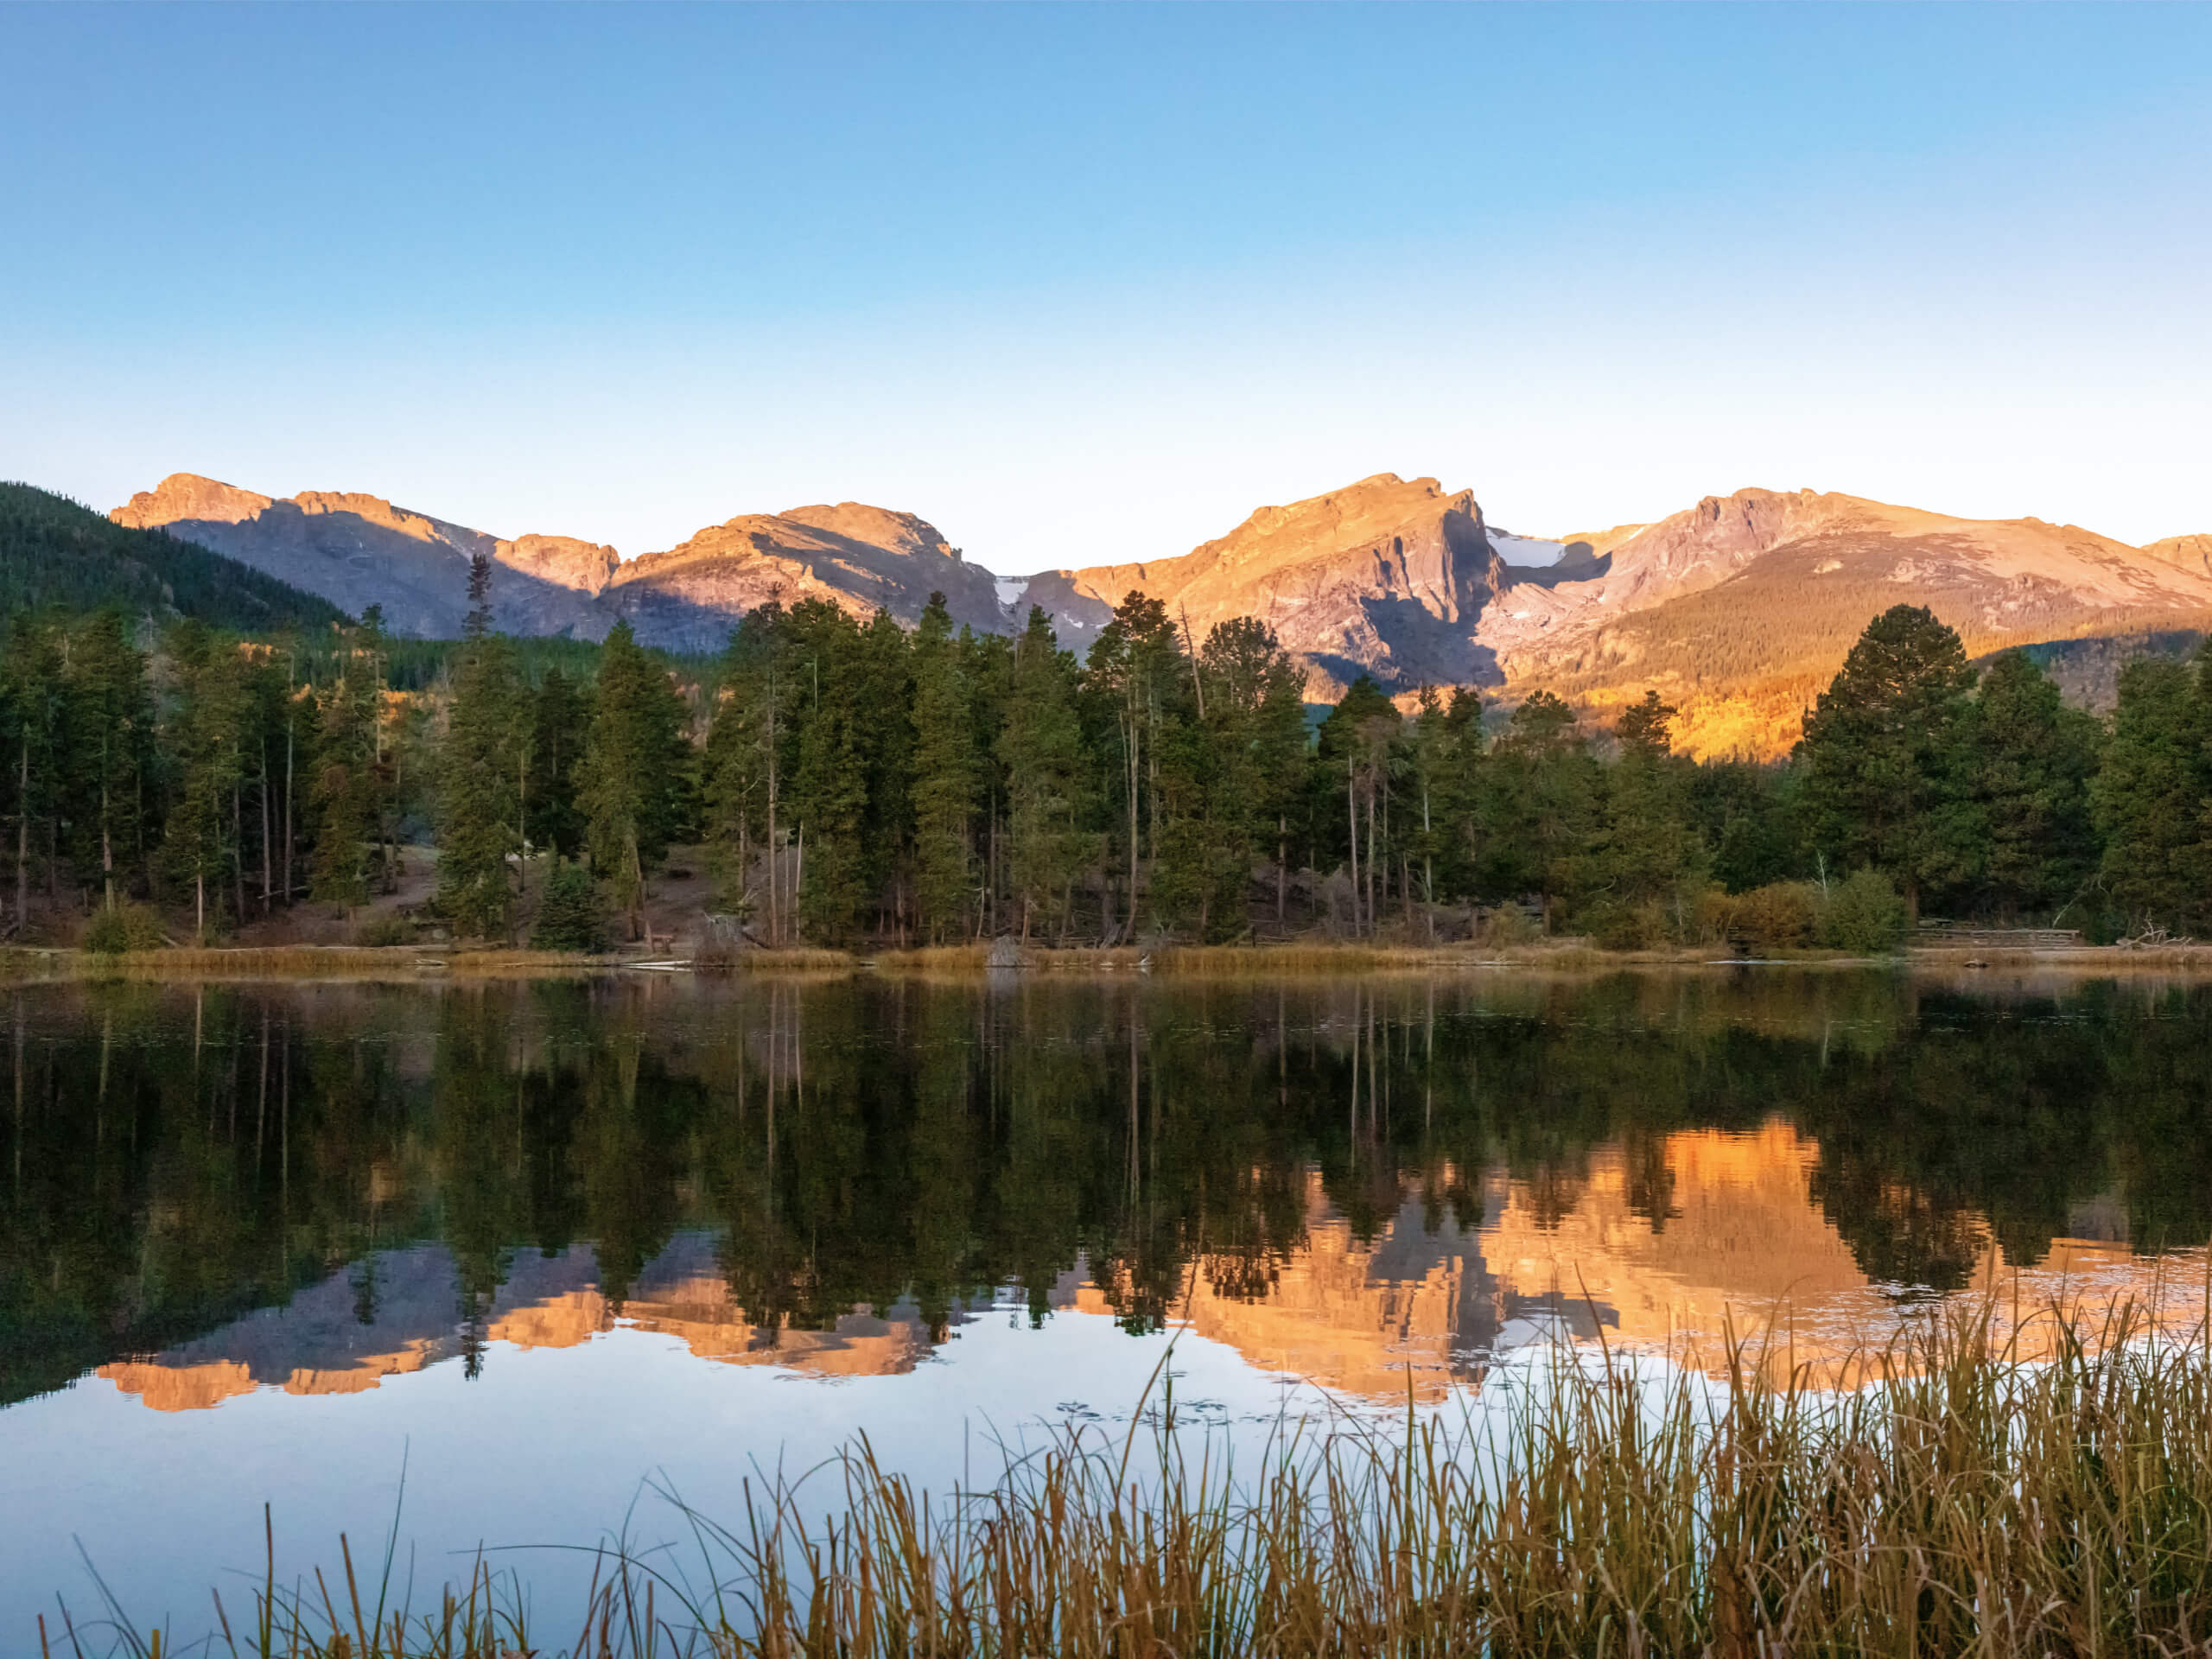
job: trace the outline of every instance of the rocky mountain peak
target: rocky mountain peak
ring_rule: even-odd
[[[163,479],[153,491],[139,492],[108,515],[113,521],[128,528],[158,528],[185,519],[210,523],[237,523],[252,518],[273,505],[271,498],[197,474],[176,472]]]

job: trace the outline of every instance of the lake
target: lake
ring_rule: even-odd
[[[466,1574],[473,1549],[666,1536],[677,1529],[656,1481],[709,1515],[737,1513],[746,1482],[807,1468],[862,1431],[886,1462],[938,1486],[986,1475],[1001,1446],[1069,1423],[1114,1432],[1170,1382],[1183,1419],[1249,1436],[1300,1411],[1385,1424],[1410,1410],[1468,1408],[1518,1353],[1562,1340],[1675,1348],[1759,1330],[1798,1363],[1846,1379],[1852,1352],[1950,1298],[2141,1297],[2200,1307],[2212,1226],[2212,987],[1754,968],[1551,979],[1511,972],[1332,980],[728,981],[629,975],[557,983],[31,987],[0,1004],[0,1649],[20,1650],[36,1612],[98,1613],[89,1558],[141,1622],[212,1624],[211,1586],[238,1608],[262,1574],[265,1503],[286,1577],[334,1560],[340,1531],[378,1554],[394,1520],[419,1587]],[[574,1557],[507,1555],[557,1610]]]

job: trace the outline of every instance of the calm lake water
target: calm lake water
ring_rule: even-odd
[[[887,1463],[945,1486],[1044,1425],[1128,1422],[1172,1336],[1177,1409],[1231,1434],[1304,1409],[1373,1415],[1475,1402],[1516,1352],[1567,1336],[1649,1344],[1769,1326],[1815,1366],[1946,1296],[2202,1295],[2212,1217],[2212,988],[2151,982],[1936,984],[1893,974],[1758,969],[1554,981],[1485,976],[1267,982],[760,983],[632,978],[538,985],[49,988],[0,997],[0,1651],[20,1650],[35,1612],[99,1606],[79,1546],[143,1621],[212,1624],[211,1586],[237,1608],[262,1573],[263,1503],[273,1506],[283,1574],[333,1559],[339,1532],[381,1546],[406,1471],[399,1527],[419,1585],[463,1574],[474,1546],[590,1543],[613,1530],[654,1476],[705,1512],[734,1514],[747,1478],[807,1466],[863,1430]],[[634,1537],[671,1522],[650,1496],[630,1518]],[[570,1557],[505,1560],[558,1581]]]

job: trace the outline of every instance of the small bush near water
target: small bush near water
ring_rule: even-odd
[[[549,874],[539,902],[531,939],[533,948],[546,950],[592,953],[604,949],[603,912],[598,891],[588,869],[580,862],[562,862]]]
[[[864,1440],[804,1482],[750,1491],[727,1528],[685,1511],[700,1550],[690,1565],[604,1550],[575,1570],[590,1611],[579,1630],[524,1630],[520,1582],[485,1571],[428,1614],[391,1611],[389,1586],[325,1585],[263,1587],[228,1651],[321,1659],[568,1654],[576,1658],[899,1656],[1440,1656],[2169,1655],[2212,1653],[2212,1358],[2202,1333],[2176,1342],[2125,1311],[2094,1332],[2052,1313],[2027,1363],[1985,1317],[1936,1314],[1866,1363],[1873,1386],[1828,1393],[1757,1344],[1734,1344],[1714,1379],[1567,1348],[1493,1372],[1484,1387],[1510,1391],[1482,1421],[1411,1414],[1401,1436],[1353,1424],[1310,1440],[1287,1428],[1256,1467],[1231,1471],[1208,1439],[1155,1412],[1152,1443],[1071,1429],[988,1488],[932,1498],[881,1467]],[[99,1626],[108,1652],[160,1652],[115,1615]],[[102,1650],[73,1622],[54,1651]]]
[[[85,925],[80,940],[82,948],[93,955],[110,957],[156,949],[164,944],[161,918],[149,906],[132,902],[99,909]]]

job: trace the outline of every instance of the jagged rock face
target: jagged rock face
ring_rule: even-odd
[[[909,626],[918,620],[931,592],[944,592],[952,620],[981,632],[1004,632],[1010,625],[990,572],[966,563],[935,528],[913,515],[848,503],[796,508],[774,515],[745,515],[702,531],[676,549],[645,556],[620,568],[602,597],[649,643],[691,652],[718,650],[741,614],[772,599],[788,607],[810,598],[827,601],[865,620],[880,607]]]
[[[1160,599],[1199,643],[1217,622],[1244,615],[1262,619],[1308,666],[1308,696],[1332,699],[1363,672],[1392,690],[1409,691],[1421,685],[1494,683],[1498,676],[1490,654],[1474,638],[1474,622],[1505,582],[1504,567],[1487,538],[1480,509],[1471,492],[1445,493],[1433,478],[1406,480],[1385,473],[1325,495],[1257,511],[1230,534],[1180,556],[1155,562],[1094,567],[1037,578],[1014,608],[1022,615],[1033,601],[1052,612],[1066,641],[1087,640],[1129,591]]]
[[[566,538],[528,536],[511,543],[364,494],[313,491],[280,500],[192,474],[175,474],[109,515],[127,527],[162,528],[323,598],[357,615],[371,604],[382,606],[387,626],[396,633],[430,637],[455,637],[466,615],[467,562],[481,551],[504,567],[492,595],[499,626],[517,633],[601,638],[610,622],[592,598],[616,562],[614,551]]]

